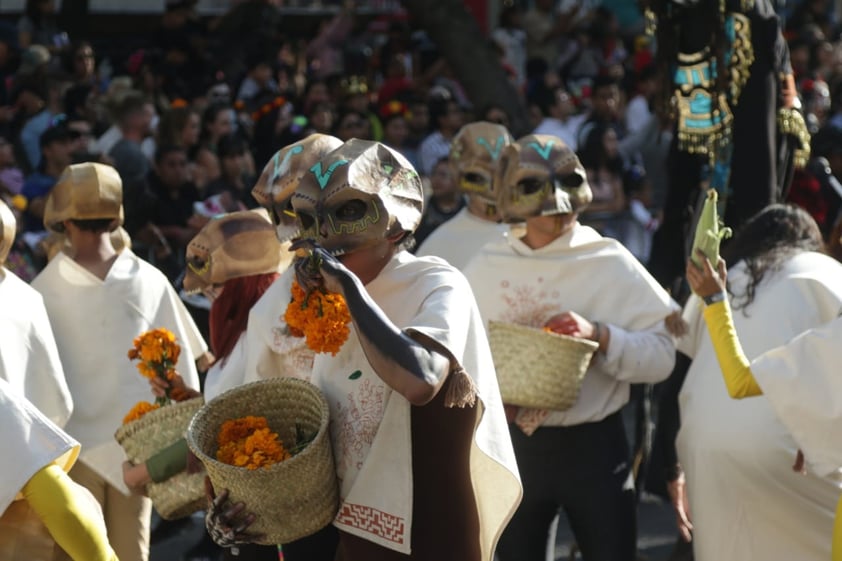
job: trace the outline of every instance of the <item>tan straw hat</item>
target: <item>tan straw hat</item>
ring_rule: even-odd
[[[124,217],[122,202],[122,181],[117,171],[112,166],[96,163],[83,163],[66,167],[47,199],[44,215],[44,225],[49,230],[60,233],[64,231],[63,222],[67,220],[93,220],[112,219],[113,223],[109,229],[111,231],[122,225]]]

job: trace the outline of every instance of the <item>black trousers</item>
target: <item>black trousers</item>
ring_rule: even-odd
[[[500,561],[545,561],[549,527],[560,509],[564,509],[577,543],[585,561],[634,561],[636,554],[636,503],[633,483],[630,477],[629,450],[621,416],[618,411],[600,422],[564,427],[542,427],[529,437],[513,424],[509,426],[524,489],[523,501],[501,537],[497,551]]]

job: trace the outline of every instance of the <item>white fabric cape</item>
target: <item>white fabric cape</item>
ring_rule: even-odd
[[[0,377],[0,448],[3,452],[0,456],[0,516],[6,510],[32,476],[46,466],[54,462],[68,472],[79,455],[80,444],[44,416],[37,408],[7,382]]]
[[[777,412],[781,396],[784,404],[803,403],[795,427],[807,428],[822,446],[833,446],[831,424],[817,434],[805,418],[823,416],[830,410],[824,405],[836,395],[824,385],[813,398],[803,394],[810,382],[803,377],[805,356],[792,356],[788,366],[798,366],[784,392],[767,389],[764,374],[767,370],[786,377],[785,369],[766,361],[771,368],[753,368],[766,395],[736,401],[728,395],[702,314],[703,303],[695,296],[688,301],[683,314],[691,330],[680,342],[679,349],[694,359],[680,394],[681,427],[677,440],[678,455],[685,472],[694,527],[693,545],[697,561],[717,561],[733,559],[798,559],[802,561],[824,561],[830,558],[830,536],[839,492],[834,480],[813,473],[803,476],[792,471],[799,440],[786,417]],[[736,330],[747,357],[752,358],[789,340],[796,334],[834,318],[842,304],[842,266],[829,257],[813,253],[803,253],[788,260],[780,271],[768,274],[757,289],[754,302],[747,308],[733,310]],[[744,265],[738,263],[729,273],[729,285],[739,297],[748,279]],[[842,439],[835,437],[837,459],[842,448]]]
[[[243,332],[228,357],[223,360],[217,360],[209,369],[206,376],[203,394],[206,402],[227,391],[243,384],[245,370],[246,348],[246,334]]]
[[[392,321],[407,333],[421,333],[431,338],[448,350],[472,378],[478,390],[477,423],[470,459],[473,486],[479,515],[482,559],[490,561],[499,536],[519,503],[522,493],[518,472],[486,337],[469,287],[463,276],[438,258],[419,258],[402,251],[389,262],[379,276],[366,286],[366,290]],[[330,406],[332,439],[340,484],[340,509],[333,524],[342,530],[404,554],[409,554],[412,523],[412,457],[410,404],[405,398],[387,386],[370,367],[352,326],[351,335],[335,357],[325,354],[316,355],[312,381],[323,390]]]
[[[791,432],[801,450],[810,469],[819,475],[831,475],[837,478],[842,464],[842,435],[839,430],[842,425],[842,379],[839,372],[839,367],[842,360],[842,317],[838,317],[831,322],[801,335],[786,345],[770,351],[751,364],[751,369],[758,383],[778,416]]]
[[[662,320],[678,307],[638,261],[616,240],[604,238],[591,228],[577,224],[573,230],[540,249],[531,249],[515,235],[509,234],[500,242],[485,246],[465,270],[484,320],[494,320],[540,328],[553,316],[570,310],[591,321],[599,321],[611,330],[611,340],[607,354],[598,354],[583,379],[578,400],[569,410],[551,412],[543,424],[549,426],[564,426],[598,421],[620,409],[629,399],[629,382],[656,382],[669,376],[674,360],[674,343]]]
[[[41,295],[10,271],[0,265],[0,355],[0,376],[30,401],[49,419],[60,427],[64,426],[71,414],[73,403],[66,381],[50,323]]]
[[[487,243],[499,240],[509,229],[508,225],[483,220],[473,215],[465,207],[450,219],[439,226],[426,238],[417,251],[417,256],[435,256],[443,259],[459,270],[464,270],[466,265],[478,252]]]
[[[304,338],[289,336],[284,318],[284,313],[291,299],[291,287],[295,277],[293,268],[289,267],[272,284],[250,310],[246,333],[246,358],[244,383],[277,377],[286,376],[309,380],[315,354],[306,346]]]
[[[64,253],[59,253],[33,282],[32,286],[41,293],[54,331],[56,342],[75,407],[65,430],[82,443],[83,451],[79,459],[128,496],[122,477],[122,464],[126,455],[113,437],[125,414],[139,401],[152,401],[153,397],[147,380],[141,376],[127,354],[135,337],[150,329],[166,328],[174,333],[181,348],[177,369],[188,387],[199,388],[195,359],[207,349],[194,322],[164,275],[129,251],[124,249],[113,264],[104,281],[93,275]]]

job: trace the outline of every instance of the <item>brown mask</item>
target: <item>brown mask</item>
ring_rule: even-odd
[[[301,238],[311,238],[335,255],[351,252],[401,232],[413,232],[420,222],[423,206],[423,193],[420,177],[404,156],[380,143],[356,139],[351,139],[312,166],[309,173],[301,182],[292,199],[293,208],[301,224]]]
[[[559,138],[548,135],[527,135],[504,149],[498,171],[500,188],[499,208],[504,220],[508,222],[519,222],[531,217],[581,212],[592,200],[592,193],[587,180],[586,172],[575,153]]]
[[[266,208],[276,228],[278,240],[284,242],[294,238],[298,232],[298,224],[290,201],[293,193],[304,175],[308,173],[310,168],[326,154],[342,145],[342,141],[332,136],[320,134],[312,134],[306,138],[281,149],[268,162],[251,193],[261,206]]]
[[[14,242],[16,231],[16,220],[14,215],[11,210],[1,198],[0,200],[0,265],[2,265],[6,260]]]
[[[225,283],[228,279],[278,271],[281,263],[281,246],[275,235],[273,226],[265,210],[257,210],[232,212],[210,220],[190,242],[186,250],[187,268],[183,283],[185,290],[189,292],[195,292],[210,286]]]
[[[449,159],[460,189],[470,197],[480,199],[487,205],[486,209],[489,218],[498,218],[496,207],[499,187],[496,182],[496,171],[504,148],[513,142],[513,138],[504,126],[488,122],[475,122],[462,127],[453,139]]]
[[[69,166],[63,172],[48,196],[44,213],[44,225],[49,230],[60,233],[64,231],[63,222],[72,219],[79,220],[112,219],[111,231],[122,225],[124,217],[122,203],[122,181],[116,170],[108,165],[96,163],[83,163]]]

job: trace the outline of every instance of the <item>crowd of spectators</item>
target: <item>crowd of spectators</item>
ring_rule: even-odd
[[[318,24],[313,33],[302,38],[272,0],[242,0],[218,18],[199,17],[195,0],[169,0],[148,46],[119,55],[63,31],[53,0],[29,0],[17,25],[0,27],[0,191],[24,217],[12,267],[28,279],[45,263],[42,220],[44,200],[62,169],[71,162],[95,160],[110,163],[119,171],[125,185],[125,227],[138,251],[175,278],[186,243],[213,213],[257,206],[249,192],[258,171],[276,150],[313,132],[379,140],[402,152],[427,179],[434,197],[424,226],[429,229],[462,207],[442,160],[448,156],[450,140],[464,123],[481,119],[507,125],[510,119],[503,107],[474,107],[444,55],[403,11],[361,16],[353,1],[346,1]],[[504,1],[498,24],[486,35],[526,106],[533,132],[557,136],[576,149],[588,173],[595,200],[581,220],[624,242],[645,264],[667,186],[664,170],[671,138],[671,122],[651,111],[660,80],[652,64],[655,45],[643,29],[642,15],[602,2],[574,3],[536,0],[525,5]],[[840,211],[842,160],[842,45],[828,0],[806,0],[787,11],[786,34],[807,120],[814,134],[813,160],[796,175],[790,198],[807,208],[830,237]]]

